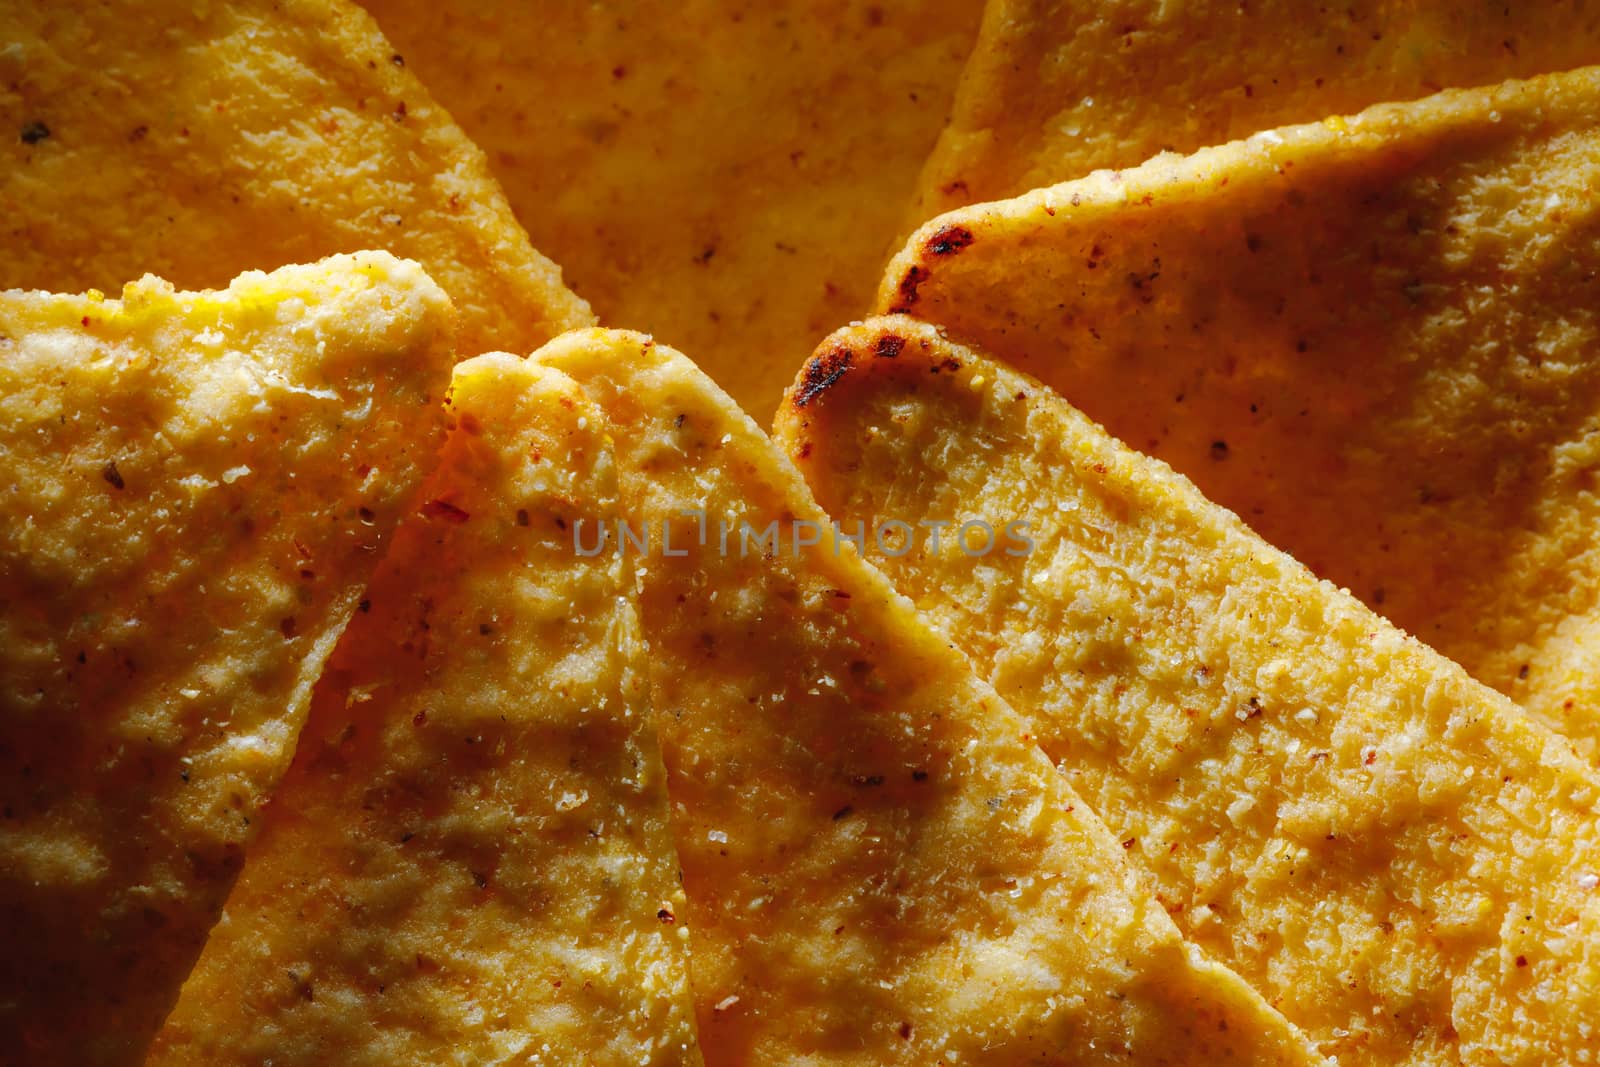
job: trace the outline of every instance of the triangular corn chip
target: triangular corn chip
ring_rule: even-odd
[[[609,416],[631,526],[604,547],[634,554],[641,533],[652,540],[637,564],[652,680],[694,939],[693,974],[703,1046],[709,1063],[1310,1063],[1304,1042],[1235,977],[1192,951],[1130,872],[1119,845],[1056,773],[1015,715],[846,543],[795,547],[796,521],[826,527],[799,476],[755,425],[686,358],[638,335],[590,330],[558,340],[535,356],[575,376]],[[585,549],[599,546],[592,532],[574,531]],[[765,548],[752,541],[771,525]]]
[[[660,753],[648,720],[631,577],[623,556],[575,554],[569,531],[574,523],[609,522],[616,509],[616,472],[600,419],[570,380],[550,369],[501,353],[459,364],[450,395],[455,427],[417,513],[406,520],[318,689],[304,737],[226,909],[154,1048],[151,1064],[699,1063],[688,987],[687,942]]]
[[[866,312],[886,258],[893,250],[921,167],[940,132],[980,18],[979,0],[791,0],[731,6],[718,0],[662,0],[614,5],[563,0],[533,5],[484,4],[465,0],[371,0],[366,5],[406,60],[479,145],[535,243],[562,263],[570,282],[608,324],[651,331],[692,353],[719,383],[765,422],[813,345],[836,326]]]
[[[907,524],[918,532],[914,549],[881,559],[886,571],[978,664],[1148,874],[1183,932],[1250,982],[1342,1064],[1585,1063],[1600,1049],[1600,779],[1562,743],[1501,697],[1263,542],[1170,469],[1119,444],[1043,386],[906,318],[887,318],[844,330],[825,344],[792,393],[779,432],[826,506],[842,521]],[[979,523],[1027,522],[1031,552],[1001,532],[989,553]],[[949,522],[937,553],[928,542],[937,521]]]
[[[585,304],[562,286],[559,269],[534,250],[485,166],[484,158],[428,94],[366,14],[343,0],[215,0],[215,2],[10,3],[0,6],[0,107],[13,124],[0,138],[0,213],[8,239],[0,264],[0,287],[114,290],[149,271],[185,288],[219,287],[241,271],[314,260],[333,253],[380,247],[421,262],[457,306],[462,351],[529,350],[563,330],[594,321]]]
[[[1190,152],[1275,127],[1354,112],[1382,102],[1415,99],[1447,88],[1479,86],[1600,63],[1600,9],[1581,3],[1463,3],[1458,0],[1416,0],[1385,4],[1310,4],[1300,0],[988,0],[977,43],[963,71],[950,120],[923,172],[916,222],[963,204],[1012,196],[1105,168],[1133,167],[1162,151]]]
[[[1247,141],[953,213],[929,224],[894,263],[881,302],[929,321],[1042,379],[1128,444],[1166,460],[1271,541],[1440,650],[1600,758],[1600,675],[1593,670],[1592,636],[1600,622],[1600,500],[1595,493],[1600,462],[1600,247],[1593,235],[1600,218],[1600,68],[1482,91],[1454,92],[1345,119],[1262,134]]]
[[[450,363],[448,298],[415,264],[371,252],[241,277],[223,292],[180,293],[151,277],[127,287],[122,299],[0,292],[0,907],[0,1060],[11,1064],[134,1062],[170,1005],[236,875],[262,801],[288,764],[312,688],[391,530],[435,457]]]

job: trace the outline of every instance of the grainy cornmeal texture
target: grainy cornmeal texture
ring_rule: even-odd
[[[450,393],[454,429],[417,511],[406,519],[318,688],[296,760],[274,799],[240,880],[148,1062],[152,1064],[699,1064],[688,985],[687,940],[660,753],[649,722],[629,560],[619,555],[581,556],[572,549],[571,526],[610,520],[616,509],[616,470],[600,418],[563,374],[497,353],[460,364]]]
[[[210,2],[113,0],[106,3],[4,3],[0,11],[0,286],[112,291],[149,271],[189,288],[225,285],[236,273],[379,247],[419,261],[449,294],[458,311],[462,351],[529,350],[565,329],[594,322],[585,304],[562,286],[559,269],[533,249],[475,148],[406,68],[366,14],[341,0],[217,0]]]
[[[779,434],[829,510],[844,523],[952,521],[936,554],[923,527],[910,551],[881,560],[889,576],[966,651],[1111,828],[1185,934],[1252,984],[1341,1064],[1579,1064],[1600,1060],[1600,783],[1566,745],[1499,696],[1262,541],[1164,465],[1127,449],[1038,383],[901,317],[843,330],[823,346],[786,405]],[[1034,551],[968,556],[956,546],[961,522],[1029,521]],[[984,544],[976,527],[965,534],[969,550]]]
[[[939,135],[981,16],[982,0],[630,0],[602,4],[573,0],[514,5],[448,0],[369,0],[367,6],[416,72],[488,155],[490,166],[537,245],[562,264],[571,283],[608,324],[650,331],[687,351],[745,406],[765,421],[813,345],[840,323],[862,315],[898,238],[920,168]]]
[[[1109,167],[1132,167],[1163,151],[1189,152],[1279,126],[1357,111],[1380,102],[1415,99],[1446,88],[1484,85],[1600,63],[1600,8],[1583,0],[1541,0],[1517,3],[1451,0],[1358,0],[1352,3],[1310,3],[1302,0],[988,0],[979,37],[960,81],[951,118],[923,172],[914,224],[956,206],[1014,195]]]
[[[241,277],[222,292],[180,293],[152,277],[126,287],[122,299],[0,292],[0,947],[0,1062],[34,1064],[134,1063],[176,995],[235,877],[262,802],[288,764],[312,688],[402,510],[433,460],[443,423],[437,411],[453,362],[447,297],[415,264],[373,252]]]
[[[1184,159],[1170,157],[930,221],[895,262],[880,298],[1039,377],[1131,446],[1165,459],[1272,542],[1460,663],[1600,759],[1600,360],[1600,68],[1486,90],[1450,92],[1410,105],[1377,107],[1354,118],[1272,132]]]
[[[574,375],[608,415],[633,531],[654,530],[651,552],[637,561],[644,624],[651,643],[652,697],[660,726],[694,939],[693,976],[705,1059],[714,1064],[1307,1063],[1304,1041],[1233,975],[1191,951],[1161,907],[1142,891],[1119,847],[1030,739],[1025,726],[882,578],[853,555],[815,546],[794,551],[791,520],[825,522],[798,475],[750,420],[684,357],[635,334],[589,331],[560,339],[537,356]],[[737,531],[723,554],[718,523],[774,528],[777,543],[743,553]],[[691,507],[706,513],[707,544],[678,512]]]

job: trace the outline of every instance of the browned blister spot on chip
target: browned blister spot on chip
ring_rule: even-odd
[[[822,395],[849,371],[854,361],[854,354],[850,349],[841,347],[813,356],[803,370],[800,384],[793,394],[793,403],[796,408],[803,408]]]
[[[926,239],[925,247],[930,254],[937,256],[946,256],[955,254],[971,245],[974,239],[972,231],[964,226],[950,224],[939,228]]]

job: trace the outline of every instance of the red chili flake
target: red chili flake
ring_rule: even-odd
[[[1529,964],[1525,955],[1518,955],[1515,960],[1516,966],[1520,968],[1525,967]]]
[[[102,478],[117,490],[121,490],[125,488],[125,483],[117,468],[116,463],[113,461],[107,463],[102,471]]]
[[[913,1028],[911,1022],[902,1022],[899,1027],[898,1032],[900,1037],[906,1040],[910,1040],[913,1032]]]
[[[661,922],[669,924],[675,922],[675,913],[669,908],[663,907],[657,911],[657,917]]]
[[[1122,847],[1126,850],[1130,850],[1136,846],[1137,842],[1137,838],[1131,837],[1121,842]]]
[[[1377,749],[1372,749],[1367,752],[1364,758],[1363,763],[1368,766],[1372,765],[1375,763],[1377,756]]]
[[[295,617],[291,616],[285,618],[280,621],[280,631],[286,639],[291,639],[295,637],[297,624]]]
[[[425,725],[427,721],[427,713],[425,709],[417,712],[413,717],[413,725],[419,727]]]
[[[441,498],[436,498],[426,503],[421,510],[423,516],[431,520],[437,519],[456,524],[464,523],[469,520],[471,514],[452,503]]]

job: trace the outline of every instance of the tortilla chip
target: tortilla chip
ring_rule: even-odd
[[[796,473],[748,418],[684,357],[639,335],[590,330],[560,339],[535,356],[575,376],[611,419],[632,538],[652,538],[639,566],[642,617],[651,641],[653,701],[657,709],[695,945],[692,964],[702,1040],[711,1063],[1310,1063],[1303,1040],[1232,975],[1191,951],[1133,877],[1118,844],[1050,766],[1015,715],[852,549],[793,546],[793,521],[826,524]],[[619,531],[607,551],[638,551]],[[698,544],[698,522],[684,508],[705,514],[706,544]],[[594,532],[573,531],[584,547],[600,547]],[[767,549],[751,538],[774,523]]]
[[[456,426],[417,512],[406,520],[317,691],[305,737],[224,913],[156,1044],[150,1063],[376,1064],[470,1062],[697,1064],[682,908],[659,749],[648,721],[631,575],[621,555],[581,556],[571,551],[570,525],[610,521],[617,505],[615,462],[601,435],[601,420],[563,374],[498,353],[459,365],[450,396]]]
[[[286,766],[315,681],[400,513],[433,460],[442,421],[436,410],[452,363],[447,296],[415,265],[379,252],[241,276],[224,292],[179,293],[152,277],[126,287],[122,299],[0,291],[0,589],[0,999],[0,1060],[12,1063],[134,1062],[173,1001],[235,876],[259,806]]]
[[[420,261],[450,295],[458,311],[462,351],[530,350],[563,330],[594,322],[585,304],[562,286],[559,269],[533,249],[475,148],[430,97],[364,13],[340,0],[220,0],[204,4],[163,0],[153,3],[5,4],[0,9],[0,111],[6,122],[0,142],[0,210],[9,240],[0,264],[0,286],[114,290],[149,271],[189,288],[220,286],[241,271],[311,261],[331,253],[380,247]]]
[[[898,238],[917,175],[943,124],[982,10],[978,0],[840,0],[731,5],[720,0],[490,5],[448,0],[371,0],[367,5],[409,63],[480,146],[536,243],[564,265],[569,280],[609,324],[650,331],[686,349],[747,408],[766,419],[812,346],[836,326],[867,311],[877,279]]]
[[[1341,1064],[1580,1063],[1595,1053],[1593,1020],[1600,1017],[1600,779],[1560,741],[1459,669],[1266,544],[1168,468],[1121,445],[1039,383],[904,317],[844,329],[823,346],[792,394],[778,431],[827,508],[843,522],[905,523],[918,530],[912,550],[876,556],[888,574],[977,664],[1125,846],[1185,935],[1238,972]],[[937,552],[930,547],[931,521],[949,521]],[[1000,533],[1013,520],[1029,523],[1027,532]]]
[[[927,225],[894,263],[880,302],[930,321],[1041,378],[1130,445],[1166,460],[1274,543],[1460,663],[1600,758],[1600,682],[1580,641],[1600,622],[1599,439],[1592,427],[1600,411],[1600,302],[1596,300],[1600,213],[1600,68],[1487,90],[1446,93],[1412,105],[1378,107],[1355,118],[1263,134],[1248,141],[950,214]]]
[[[1384,101],[1412,100],[1446,88],[1479,86],[1600,63],[1600,9],[1580,3],[1462,3],[1457,0],[1409,0],[1405,3],[1309,5],[1302,0],[1067,0],[988,0],[981,32],[959,83],[951,118],[923,172],[914,223],[963,204],[1006,197],[1106,168],[1132,167],[1163,151],[1191,152],[1267,129],[1356,111]]]

